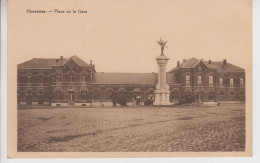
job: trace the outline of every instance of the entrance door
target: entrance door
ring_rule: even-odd
[[[43,95],[39,95],[38,98],[38,104],[41,105],[42,105],[44,100],[43,101],[44,97]]]
[[[208,96],[208,100],[211,101],[215,101],[215,92],[212,90],[210,90]]]
[[[27,105],[31,105],[32,103],[32,95],[26,95],[26,103]]]
[[[68,103],[72,105],[74,104],[74,92],[69,92],[68,97]]]

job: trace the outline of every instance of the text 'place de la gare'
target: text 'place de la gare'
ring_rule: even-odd
[[[67,58],[61,56],[58,58],[34,58],[18,65],[17,70],[18,80],[17,97],[18,107],[27,106],[37,106],[41,105],[60,106],[101,106],[112,106],[115,101],[122,104],[122,100],[125,105],[143,105],[147,104],[162,105],[171,105],[183,103],[187,100],[187,97],[198,97],[203,103],[240,102],[245,102],[245,70],[230,63],[225,59],[218,61],[205,60],[194,58],[185,59],[181,62],[177,61],[176,65],[167,65],[173,68],[166,73],[166,66],[168,59],[163,52],[163,50],[166,42],[157,42],[162,46],[162,53],[156,58],[158,66],[158,73],[111,73],[99,72],[90,59],[89,64],[75,55]]]

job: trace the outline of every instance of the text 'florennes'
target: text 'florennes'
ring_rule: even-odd
[[[71,10],[61,10],[57,9],[51,10],[36,10],[28,9],[27,8],[26,13],[31,13],[29,14],[34,13],[55,13],[60,14],[65,13],[69,14],[82,13],[87,13],[87,10],[77,9],[79,10],[73,10],[75,9]]]

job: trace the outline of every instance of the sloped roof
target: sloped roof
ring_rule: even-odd
[[[41,68],[47,69],[51,69],[51,64],[52,66],[55,62],[56,64],[56,59],[52,59],[40,58],[34,58],[30,60],[20,64],[18,64],[18,69],[43,69]]]
[[[93,83],[100,84],[140,84],[155,85],[157,80],[157,74],[155,73],[100,73],[98,72],[94,74],[94,76]]]
[[[217,61],[219,62],[211,62],[211,64],[215,66],[215,68],[216,66],[218,70],[221,71],[236,72],[234,71],[241,72],[245,71],[243,68],[236,66],[230,63],[227,63],[226,66],[224,66],[222,61]]]
[[[61,66],[65,64],[68,60],[73,59],[79,66],[83,67],[87,67],[91,66],[84,61],[75,55],[72,56],[68,58],[65,58],[62,60],[52,65],[55,66]]]
[[[190,68],[194,66],[199,60],[199,59],[193,57],[193,58],[188,59],[184,62],[180,63],[180,68]],[[177,70],[177,67],[175,67],[168,72],[171,72]]]
[[[193,58],[188,59],[184,62],[180,63],[180,68],[192,68],[198,64],[199,62],[203,62],[208,68],[214,69],[218,69],[220,71],[244,71],[244,69],[229,63],[227,63],[227,66],[224,66],[222,61],[216,61],[218,62],[211,61],[211,64],[202,60],[200,60],[196,58],[193,57]],[[179,68],[175,67],[168,72],[172,72],[178,69]]]
[[[89,67],[90,65],[86,63],[86,62],[79,58],[75,55],[68,58],[64,58],[61,60],[58,58],[34,58],[30,60],[20,64],[18,64],[18,69],[43,69],[41,68],[47,69],[51,69],[51,66],[61,66],[65,64],[68,60],[73,59],[79,66],[84,67]]]
[[[167,84],[180,84],[180,82],[178,78],[176,73],[174,72],[170,73],[168,73],[166,74],[166,78]]]

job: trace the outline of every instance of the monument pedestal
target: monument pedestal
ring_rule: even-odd
[[[170,91],[168,90],[156,90],[155,93],[155,100],[153,104],[156,105],[164,106],[165,105],[171,105],[171,103],[169,101]]]
[[[169,59],[163,54],[162,54],[157,58],[156,58],[158,65],[158,84],[156,85],[155,96],[155,100],[153,104],[159,106],[171,105],[171,104],[169,100],[170,93],[168,84],[166,82],[166,65]]]

